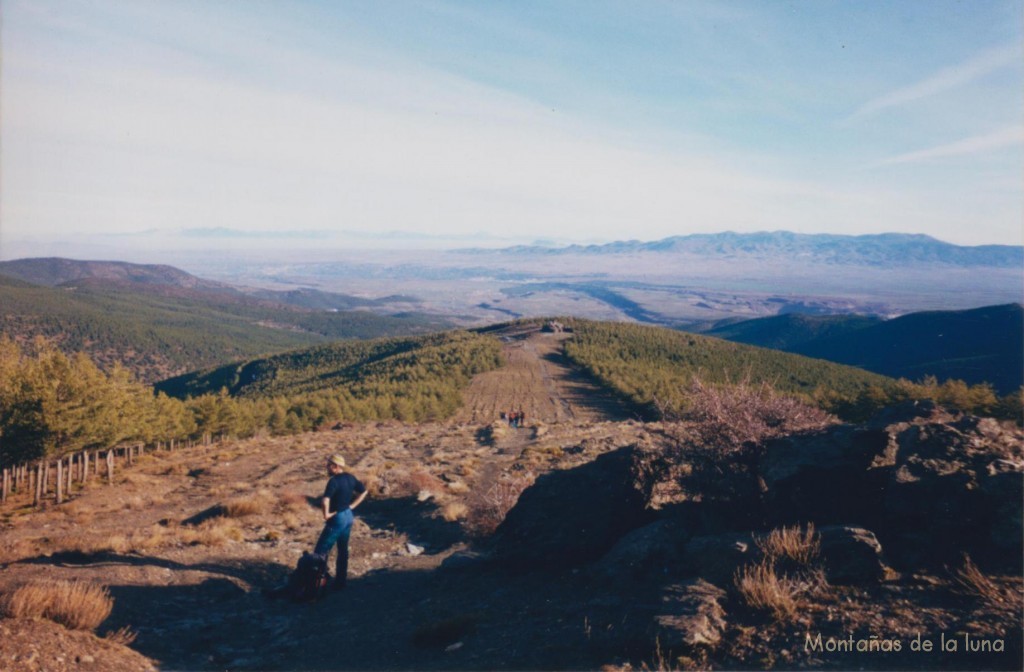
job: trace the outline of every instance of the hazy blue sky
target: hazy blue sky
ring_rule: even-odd
[[[915,232],[963,244],[1024,243],[1024,62],[1022,1],[941,0],[683,1],[397,2],[2,0],[0,258],[53,249],[80,239],[156,245],[236,239],[266,245],[340,244],[341,237],[398,231],[465,236],[479,233],[501,238],[651,239],[694,232],[788,230],[810,233]]]

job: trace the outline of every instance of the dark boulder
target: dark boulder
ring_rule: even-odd
[[[826,577],[830,583],[839,585],[875,582],[886,578],[892,573],[883,560],[882,546],[872,532],[861,528],[845,526],[827,526],[817,530],[820,542],[820,559],[825,571]]]
[[[696,648],[714,648],[720,643],[726,626],[725,612],[720,603],[727,597],[725,591],[700,579],[686,583],[668,586],[663,594],[661,602],[661,613],[655,616],[651,636],[666,650],[675,652],[690,651]]]
[[[814,433],[792,435],[766,442],[758,468],[763,484],[765,512],[768,525],[785,525],[807,520],[827,524],[869,520],[878,516],[881,495],[895,459],[896,445],[887,431],[840,424]]]
[[[593,567],[591,571],[595,577],[619,580],[624,578],[641,579],[654,575],[664,575],[678,566],[683,553],[682,549],[688,539],[687,531],[679,525],[677,520],[666,519],[656,521],[627,533]]]
[[[538,478],[533,485],[525,490],[496,531],[494,558],[499,564],[518,570],[574,567],[596,560],[610,550],[625,534],[651,521],[652,517],[647,507],[652,485],[651,463],[656,459],[643,446],[628,446],[600,456],[592,461],[575,468],[551,472]]]
[[[737,571],[742,566],[758,562],[763,555],[751,533],[734,533],[693,537],[685,546],[683,556],[682,569],[689,575],[699,577],[718,586],[730,586]]]

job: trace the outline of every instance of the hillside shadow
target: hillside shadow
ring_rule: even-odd
[[[58,565],[68,567],[93,567],[98,565],[109,566],[151,567],[173,571],[200,571],[232,578],[256,586],[268,585],[281,580],[288,574],[290,568],[276,563],[244,561],[233,563],[204,562],[188,564],[162,558],[133,554],[121,554],[108,551],[89,553],[78,551],[63,551],[19,560],[11,564],[50,565]]]
[[[358,516],[369,525],[377,529],[386,529],[405,534],[412,543],[424,547],[427,554],[436,554],[466,539],[462,526],[455,522],[449,522],[437,515],[439,507],[431,500],[423,502],[412,496],[398,498],[380,499],[367,499],[358,509]]]

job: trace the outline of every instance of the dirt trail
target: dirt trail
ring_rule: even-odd
[[[545,423],[619,421],[632,417],[627,407],[595,384],[569,362],[562,353],[562,344],[571,334],[544,333],[535,331],[524,335],[505,336],[504,352],[507,360],[505,367],[475,377],[464,394],[464,407],[456,417],[456,422],[487,423],[499,420],[503,411],[522,410],[526,415],[526,421],[538,420]]]

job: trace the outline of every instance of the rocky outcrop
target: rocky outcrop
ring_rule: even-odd
[[[759,465],[768,524],[776,525],[809,520],[819,524],[857,524],[873,531],[893,559],[906,566],[950,563],[964,552],[992,563],[1018,565],[1021,554],[1021,510],[1024,499],[1024,436],[1019,429],[1005,426],[992,419],[951,416],[931,404],[910,404],[891,410],[865,427],[837,426],[809,435],[795,435],[766,443]]]
[[[687,532],[674,520],[659,520],[627,533],[594,565],[592,573],[596,577],[619,580],[623,578],[642,579],[653,574],[662,575],[678,567],[683,553],[682,548],[688,539]]]
[[[726,626],[725,613],[721,603],[726,597],[725,591],[703,580],[695,580],[690,582],[668,586],[663,594],[661,603],[662,613],[654,617],[652,626],[654,638],[668,651],[688,651],[698,647],[714,648],[720,643]]]
[[[719,586],[726,586],[730,584],[737,570],[743,565],[756,563],[762,555],[752,534],[731,532],[717,535],[709,535],[694,537],[686,545],[684,550],[682,568],[689,575],[701,577]]]
[[[626,534],[652,520],[647,508],[650,489],[650,464],[654,457],[643,446],[630,446],[602,455],[590,462],[572,469],[551,472],[540,477],[524,492],[496,531],[495,562],[515,569],[560,568],[580,565],[600,558]]]

